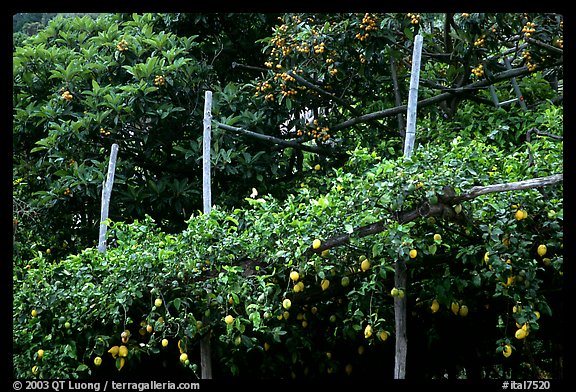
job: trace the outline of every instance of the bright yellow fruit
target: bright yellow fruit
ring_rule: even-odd
[[[293,286],[293,291],[297,293],[303,291],[305,287],[304,283],[301,281],[297,283]]]
[[[162,304],[162,300],[161,298],[157,298],[154,303],[154,304],[156,307],[160,307]]]
[[[361,266],[362,271],[367,271],[371,266],[370,260],[366,259],[362,261]]]
[[[364,331],[364,335],[366,339],[370,338],[372,336],[373,330],[372,326],[370,324],[366,326]]]
[[[411,249],[413,250],[410,250],[409,255],[411,259],[412,257],[412,259],[417,257],[417,250],[415,249]]]
[[[230,315],[227,315],[224,320],[226,324],[230,325],[231,324],[234,322],[234,317]]]
[[[128,349],[125,345],[121,345],[118,350],[118,355],[121,357],[126,357],[128,354]]]
[[[38,374],[38,370],[39,370],[38,366],[33,366],[32,369],[32,373],[33,375],[37,375]]]
[[[393,289],[392,287],[390,294],[394,297],[399,295],[399,291],[395,286]]]
[[[296,271],[292,271],[290,274],[290,280],[291,278],[294,282],[298,281],[299,277],[299,273]]]
[[[168,339],[164,338],[165,339],[162,339],[161,343],[162,347],[167,347],[169,343]]]
[[[319,171],[321,169],[321,165],[319,164],[317,164],[314,166],[314,170]]]
[[[440,241],[442,238],[440,234],[434,234],[434,237],[433,237],[435,241]]]
[[[102,358],[98,356],[94,358],[94,362],[95,366],[100,366],[102,363]]]
[[[515,337],[520,340],[525,338],[527,334],[527,333],[526,329],[522,328],[519,328],[515,333]]]
[[[31,312],[32,317],[37,317],[37,313],[36,309],[33,309]]]
[[[291,305],[291,300],[287,298],[283,300],[282,305],[286,310],[290,309]]]
[[[328,289],[330,282],[328,279],[323,279],[321,282],[321,286],[322,290],[324,290]]]
[[[537,251],[538,255],[542,257],[543,256],[546,254],[547,250],[547,249],[546,245],[542,245],[544,244],[538,246]]]
[[[432,313],[436,313],[439,309],[439,303],[435,298],[432,302],[430,309],[431,308]]]
[[[456,302],[452,302],[451,307],[451,311],[456,315],[457,315],[460,309],[460,305]]]
[[[536,314],[536,316],[537,321],[540,317],[541,316],[539,311],[534,311],[535,316]]]
[[[113,346],[107,351],[112,355],[113,359],[114,357],[115,359],[119,352],[119,346]]]
[[[321,241],[319,239],[315,239],[313,242],[312,247],[313,245],[313,249],[318,249],[321,245]]]
[[[508,358],[512,353],[512,349],[511,345],[508,344],[504,346],[502,353],[504,357]]]
[[[466,317],[468,314],[468,307],[466,305],[462,305],[459,310],[459,315],[463,317]]]
[[[42,358],[44,354],[44,350],[43,349],[40,349],[37,351],[37,355],[38,359],[42,359]]]
[[[182,353],[180,356],[180,362],[184,363],[187,359],[188,361],[188,355],[186,353]]]

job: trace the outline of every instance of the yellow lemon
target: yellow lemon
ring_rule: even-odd
[[[361,266],[362,271],[366,271],[370,268],[371,264],[369,260],[367,259],[366,259],[362,261]]]
[[[118,355],[121,357],[126,357],[128,354],[128,349],[125,345],[121,345],[118,350]]]
[[[545,266],[549,266],[551,262],[551,259],[549,258],[543,258],[543,260],[542,260]]]
[[[379,335],[378,335],[381,341],[386,341],[388,337],[388,333],[384,330],[380,332]]]
[[[540,317],[541,316],[539,311],[534,311],[535,316],[536,314],[536,316],[537,321]]]
[[[314,170],[319,171],[321,169],[321,165],[319,164],[317,164],[314,166]]]
[[[394,297],[399,295],[399,291],[395,286],[393,289],[392,287],[390,294]]]
[[[459,315],[463,317],[466,317],[468,314],[468,307],[466,305],[462,305],[459,310]]]
[[[511,345],[507,344],[508,345],[505,345],[502,351],[503,356],[507,358],[512,354],[512,349]]]
[[[538,246],[537,251],[538,255],[542,257],[543,256],[546,254],[547,250],[547,249],[546,245],[542,245],[544,244]]]
[[[434,234],[434,237],[433,237],[435,241],[440,241],[442,238],[440,234]]]
[[[113,359],[114,357],[115,359],[119,352],[119,346],[113,346],[107,351],[112,355]]]
[[[162,347],[167,347],[169,343],[168,339],[164,338],[165,339],[162,339],[161,343]]]
[[[33,309],[31,312],[32,317],[37,317],[37,313],[38,314],[36,309]]]
[[[231,315],[227,315],[224,320],[226,324],[230,325],[231,324],[234,322],[234,317]]]
[[[299,273],[296,271],[292,271],[290,274],[290,280],[291,278],[294,282],[298,281],[299,277]]]
[[[270,349],[270,344],[267,342],[265,342],[264,345],[264,350],[267,351]]]
[[[33,375],[37,375],[39,370],[38,366],[33,366],[32,369],[32,373]]]
[[[432,313],[436,313],[439,309],[439,303],[435,298],[432,302],[430,309],[431,308]]]
[[[321,286],[322,290],[324,290],[328,289],[330,282],[328,279],[323,279],[321,282]]]
[[[313,245],[313,249],[318,249],[321,245],[321,241],[319,239],[315,239],[313,242],[312,247]]]
[[[42,359],[44,354],[44,350],[43,349],[39,349],[37,352],[37,355],[38,359]]]
[[[456,315],[457,315],[460,309],[460,305],[456,302],[452,302],[451,305],[451,311]]]
[[[291,300],[287,298],[283,300],[282,305],[286,310],[289,310],[291,306]]]
[[[160,307],[162,304],[162,300],[161,298],[157,298],[154,303],[154,304],[156,307]]]
[[[179,358],[180,360],[180,362],[184,363],[187,359],[188,361],[188,355],[186,353],[182,353]]]
[[[523,210],[517,209],[519,210],[516,210],[515,214],[515,218],[516,220],[520,220],[524,219],[524,217]]]
[[[370,324],[366,326],[364,331],[364,335],[366,339],[370,338],[372,336],[373,330],[372,326]]]
[[[95,366],[100,366],[102,363],[102,358],[98,356],[94,358],[94,362]]]
[[[522,328],[519,328],[515,333],[515,337],[520,340],[525,338],[527,334],[527,333],[526,329]]]
[[[331,250],[327,249],[323,251],[322,250],[321,255],[323,257],[328,257],[330,252],[330,251]]]
[[[411,249],[413,250],[410,250],[409,254],[410,258],[414,259],[415,258],[417,257],[417,250],[415,249]]]

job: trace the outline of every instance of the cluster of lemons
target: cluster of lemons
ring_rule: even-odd
[[[101,128],[100,129],[100,135],[105,136],[106,136],[110,135],[110,131],[105,130],[107,129]]]

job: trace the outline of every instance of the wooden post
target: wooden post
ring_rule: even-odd
[[[423,40],[422,36],[418,34],[415,38],[412,61],[411,76],[407,112],[407,123],[406,136],[404,148],[404,155],[407,159],[411,156],[414,146],[415,136],[416,113],[418,97],[418,89],[420,69],[421,60],[422,40]]]
[[[204,214],[210,214],[212,202],[211,199],[211,159],[210,155],[211,139],[211,128],[212,116],[211,112],[212,100],[212,91],[205,91],[205,100],[203,124],[203,210]],[[212,379],[211,356],[211,334],[208,330],[202,337],[200,341],[200,345],[201,379]],[[211,303],[208,291],[207,300],[207,304]],[[205,315],[203,321],[206,326]]]
[[[104,253],[106,249],[106,242],[107,224],[104,222],[108,219],[109,205],[114,179],[118,148],[118,144],[112,144],[107,176],[103,183],[101,203],[101,215],[100,222],[99,241],[98,250],[100,253]]]
[[[411,77],[409,95],[407,109],[407,123],[406,136],[404,148],[404,157],[409,159],[413,150],[415,138],[415,131],[417,102],[422,44],[422,35],[416,35],[413,52]],[[398,296],[394,298],[395,326],[396,333],[394,379],[404,379],[405,377],[407,350],[407,300],[406,296]],[[402,259],[397,259],[395,265],[395,287],[406,291],[407,285],[406,262]]]

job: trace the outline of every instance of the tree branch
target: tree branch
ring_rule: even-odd
[[[553,185],[557,184],[563,181],[563,173],[554,175],[509,183],[484,186],[476,186],[465,192],[460,195],[451,196],[442,198],[442,202],[435,204],[431,204],[426,200],[413,210],[393,213],[393,217],[386,218],[365,226],[358,227],[353,229],[352,233],[341,234],[324,240],[319,248],[315,249],[311,247],[304,252],[305,257],[314,253],[318,253],[331,248],[349,243],[351,238],[361,238],[379,233],[384,231],[392,220],[402,223],[406,223],[414,220],[420,217],[447,217],[451,219],[457,219],[458,215],[451,206],[458,204],[463,201],[472,199],[485,194],[500,192],[520,190]]]
[[[313,146],[299,143],[294,141],[286,140],[267,135],[261,134],[241,128],[228,125],[218,122],[216,122],[216,126],[222,129],[240,134],[242,134],[255,139],[287,147],[319,154],[337,156],[345,154],[338,151],[336,151],[332,148],[319,146]]]
[[[462,87],[452,88],[447,88],[445,92],[436,96],[424,99],[418,102],[417,108],[429,106],[441,102],[450,98],[457,94],[463,94],[480,88],[489,86],[501,81],[508,80],[517,77],[524,76],[532,72],[525,66],[497,73],[488,79],[483,79]],[[372,120],[379,119],[405,112],[407,108],[406,104],[396,107],[387,109],[380,111],[371,113],[348,120],[331,127],[332,132],[350,127],[354,125]],[[550,65],[551,67],[563,64],[562,60]]]

